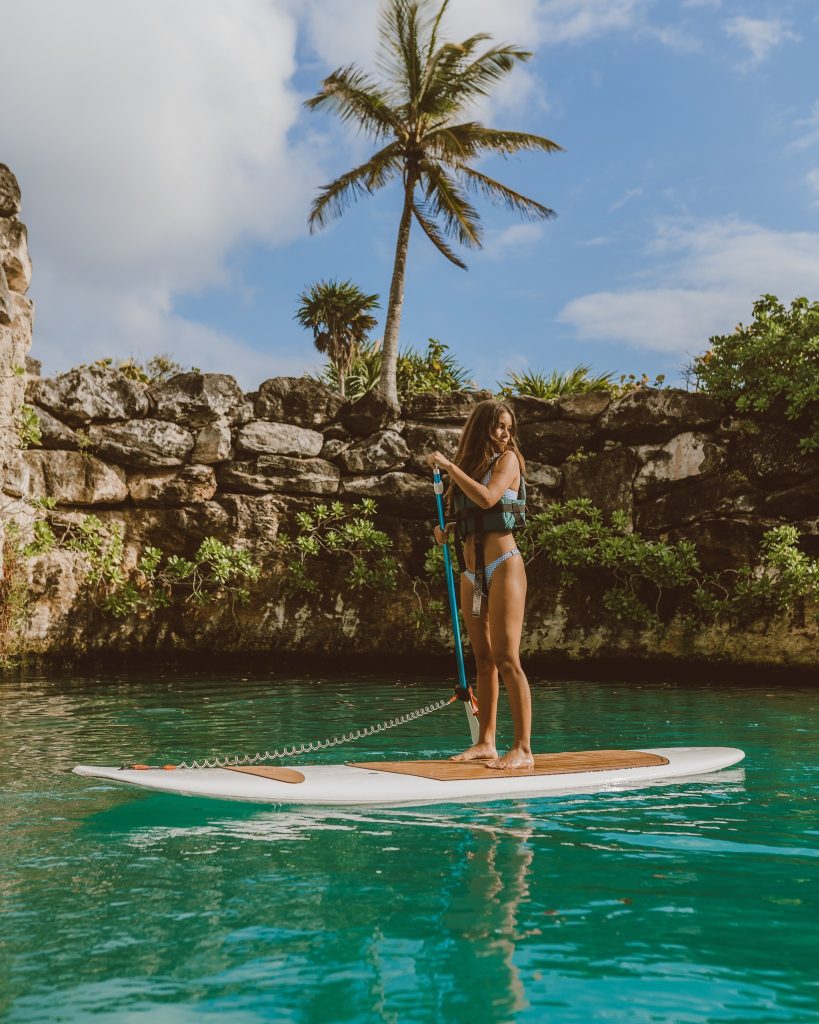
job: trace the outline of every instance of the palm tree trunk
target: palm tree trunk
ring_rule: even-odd
[[[414,177],[408,176],[405,186],[405,200],[398,233],[394,266],[390,290],[383,342],[382,368],[378,386],[379,396],[398,406],[397,379],[398,340],[404,296],[405,276],[412,211],[412,198],[414,190]]]

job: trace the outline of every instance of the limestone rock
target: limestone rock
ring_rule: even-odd
[[[561,411],[556,399],[544,399],[531,396],[520,395],[503,399],[513,410],[518,423],[541,422],[555,420],[561,417]]]
[[[645,460],[634,481],[635,495],[640,500],[662,492],[677,483],[696,477],[704,477],[716,473],[724,464],[724,451],[709,436],[690,432],[677,435],[660,448],[652,451]]]
[[[294,423],[304,427],[320,428],[335,419],[343,403],[339,395],[325,385],[309,377],[278,377],[267,380],[260,386],[255,404],[255,414],[257,418],[280,422]]]
[[[402,405],[401,414],[404,419],[451,423],[464,423],[476,404],[480,402],[494,397],[493,392],[486,390],[462,391],[445,394],[434,393],[417,395],[410,398]]]
[[[276,455],[261,455],[254,460],[238,461],[224,464],[216,471],[220,489],[229,492],[249,493],[330,494],[338,493],[340,474],[338,467],[320,458],[302,459]]]
[[[157,472],[132,474],[128,479],[128,487],[132,500],[137,504],[170,505],[180,505],[206,502],[212,498],[216,491],[216,479],[212,466],[200,465],[188,465],[179,470],[162,470]]]
[[[53,497],[59,505],[94,505],[117,504],[127,499],[128,491],[125,474],[119,467],[107,465],[95,457],[71,451],[50,451],[28,450],[22,454],[29,473],[28,495],[32,497]]]
[[[311,457],[317,456],[321,452],[324,442],[323,436],[320,432],[287,423],[272,422],[264,420],[253,420],[238,431],[236,441],[237,451],[254,454],[274,454]]]
[[[389,426],[396,430],[400,430],[401,409],[398,405],[382,397],[376,390],[372,389],[354,402],[347,402],[341,408],[338,414],[342,424],[350,433],[357,437],[367,437]]]
[[[155,404],[153,415],[158,419],[167,420],[197,429],[219,420],[225,420],[232,424],[244,422],[252,417],[252,408],[233,377],[225,374],[190,372],[175,375],[166,381],[150,387]]]
[[[541,488],[545,490],[559,492],[563,484],[563,473],[559,468],[544,464],[531,461],[527,461],[525,475],[527,488],[531,486]]]
[[[42,368],[41,360],[31,357],[30,355],[26,355],[25,364],[26,373],[29,378],[41,376]]]
[[[205,426],[197,433],[194,447],[191,453],[191,463],[206,464],[213,464],[225,461],[230,458],[231,450],[231,428],[224,420],[217,420]]]
[[[819,457],[804,455],[799,448],[800,432],[790,427],[771,423],[761,425],[749,420],[739,421],[735,439],[731,446],[731,466],[744,473],[766,490],[788,488],[812,477],[819,477]]]
[[[370,497],[379,499],[390,510],[399,509],[406,518],[434,518],[434,499],[431,484],[412,474],[395,471],[382,474],[364,476],[345,479],[342,484],[341,493],[359,498]]]
[[[637,454],[628,447],[603,452],[586,459],[566,463],[563,468],[565,477],[563,499],[588,498],[598,507],[607,512],[623,511],[631,521],[634,504],[633,483],[639,464]]]
[[[612,399],[611,393],[607,391],[594,391],[581,394],[560,396],[555,402],[563,419],[584,421],[593,420],[604,413],[611,403]]]
[[[550,464],[560,464],[580,448],[587,448],[594,442],[596,435],[594,428],[586,423],[557,420],[549,422],[530,422],[522,424],[519,430],[521,448],[525,457]]]
[[[128,378],[111,367],[92,365],[73,369],[54,378],[45,378],[29,381],[26,396],[29,403],[42,406],[61,420],[75,426],[88,424],[93,421],[110,421],[134,419],[147,415],[150,406],[146,385]]]
[[[15,218],[0,217],[0,265],[5,271],[9,288],[20,293],[26,293],[31,282],[32,265],[28,249],[27,232],[25,225]]]
[[[115,462],[137,467],[166,466],[179,465],[186,461],[194,446],[194,439],[191,432],[174,423],[157,419],[143,419],[108,425],[92,425],[89,429],[89,434],[96,453]]]
[[[45,409],[35,406],[34,411],[38,417],[41,434],[41,446],[45,449],[58,449],[75,450],[79,448],[79,440],[74,430],[64,424]]]
[[[340,456],[339,462],[347,472],[358,474],[377,471],[398,469],[405,464],[410,454],[405,440],[401,435],[391,430],[383,430],[347,448]]]
[[[766,515],[779,516],[790,519],[805,519],[819,515],[819,475],[812,479],[787,490],[770,495],[764,502],[764,511]]]
[[[351,442],[348,440],[343,440],[339,438],[330,438],[325,440],[320,453],[320,457],[329,461],[335,461],[344,452],[350,447]]]
[[[21,191],[16,178],[7,165],[0,163],[0,217],[14,217],[20,212],[21,200]]]
[[[462,431],[461,427],[442,424],[427,424],[414,422],[405,424],[403,435],[409,450],[409,466],[412,470],[430,478],[432,471],[425,457],[433,451],[439,451],[450,459],[455,456]]]
[[[5,326],[10,325],[12,320],[12,298],[11,291],[8,285],[6,275],[3,266],[0,264],[0,325]]]
[[[734,517],[744,519],[761,511],[764,498],[763,493],[742,475],[734,472],[703,478],[698,478],[655,499],[644,502],[637,508],[636,523],[638,529],[650,532],[663,531],[686,524],[719,518]]]
[[[706,395],[677,389],[657,389],[642,387],[629,392],[611,404],[603,416],[600,426],[603,436],[631,444],[662,443],[683,432],[698,431],[716,425],[725,414],[725,410],[718,402]]]
[[[28,465],[25,459],[25,452],[21,450],[15,450],[5,461],[5,474],[2,480],[2,492],[8,495],[18,499],[30,496],[43,496],[41,495],[33,495],[30,486],[30,473]],[[0,523],[0,544],[2,541],[2,527]]]

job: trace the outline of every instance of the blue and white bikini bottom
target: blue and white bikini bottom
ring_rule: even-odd
[[[490,585],[492,576],[498,566],[508,559],[516,555],[520,555],[519,549],[516,548],[504,553],[494,560],[486,565],[484,569],[484,576],[487,593]],[[464,574],[474,587],[475,584],[475,574],[468,570],[464,570]]]

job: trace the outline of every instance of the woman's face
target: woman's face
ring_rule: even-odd
[[[512,416],[504,410],[500,415],[499,419],[492,431],[492,438],[499,446],[503,451],[508,446],[512,433]]]

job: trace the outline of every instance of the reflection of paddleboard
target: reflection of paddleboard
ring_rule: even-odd
[[[745,754],[740,749],[725,747],[679,747],[638,750],[603,750],[536,755],[535,770],[497,771],[476,763],[441,761],[360,762],[330,765],[187,769],[146,768],[142,769],[80,766],[73,769],[78,775],[109,780],[144,788],[187,795],[281,804],[347,805],[461,802],[479,800],[490,801],[636,786],[713,772],[741,761]]]

